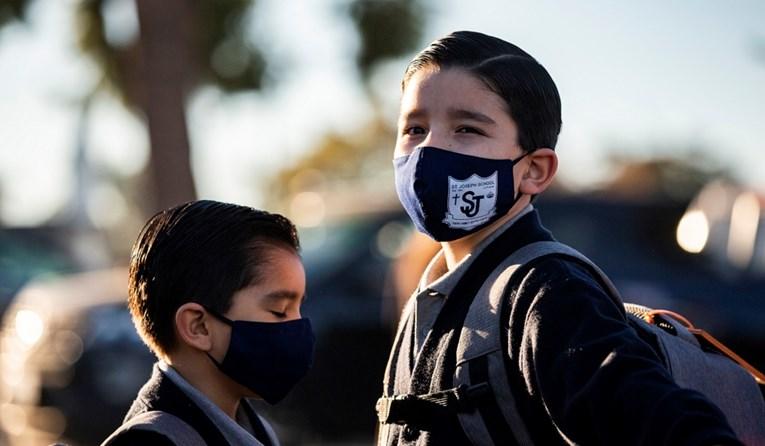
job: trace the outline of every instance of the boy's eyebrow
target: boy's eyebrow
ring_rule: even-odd
[[[427,111],[422,109],[415,109],[403,114],[399,117],[399,121],[405,121],[413,119],[417,119],[427,114]]]
[[[470,110],[464,109],[450,109],[448,113],[452,118],[461,119],[467,119],[487,124],[496,124],[494,120],[488,116],[482,113]]]
[[[306,294],[301,295],[291,290],[277,290],[266,294],[264,297],[265,299],[280,300],[282,299],[299,300],[302,302],[306,299]]]
[[[448,110],[448,114],[451,119],[466,119],[490,125],[494,125],[497,123],[489,116],[479,112],[471,110],[458,108],[453,108]],[[409,120],[415,120],[427,115],[427,110],[423,109],[415,109],[401,115],[399,121],[401,122],[405,122]]]

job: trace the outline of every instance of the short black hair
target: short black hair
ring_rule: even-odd
[[[431,66],[443,69],[454,68],[462,68],[478,77],[492,91],[504,100],[507,106],[508,112],[518,126],[520,146],[527,152],[540,148],[555,148],[562,124],[561,115],[561,101],[556,85],[546,69],[531,56],[519,47],[496,37],[472,31],[458,31],[436,40],[418,54],[407,66],[402,82],[402,90],[413,75],[420,70]]]
[[[285,217],[244,206],[207,200],[189,202],[158,213],[148,220],[132,248],[129,273],[128,304],[135,326],[145,343],[160,357],[165,356],[175,345],[175,313],[180,306],[188,302],[196,302],[221,314],[229,310],[233,295],[239,290],[258,283],[262,278],[263,266],[270,262],[270,254],[276,247],[298,254],[300,247],[295,226]]]

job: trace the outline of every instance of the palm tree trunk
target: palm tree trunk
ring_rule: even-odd
[[[185,97],[194,74],[195,68],[190,54],[193,16],[192,6],[188,0],[136,0],[140,29],[140,43],[143,60],[142,67],[145,89],[143,109],[147,121],[151,148],[149,166],[153,192],[153,202],[150,206],[154,212],[197,198],[191,168],[190,148],[185,109]]]

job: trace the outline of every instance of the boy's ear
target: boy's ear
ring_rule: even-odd
[[[175,327],[179,342],[187,345],[193,348],[207,352],[212,349],[212,340],[210,326],[210,316],[199,303],[189,302],[180,306],[175,314]]]
[[[542,148],[534,151],[527,156],[528,161],[524,163],[526,167],[521,175],[519,187],[520,192],[531,196],[540,194],[550,185],[557,171],[558,161],[555,151],[549,148]]]

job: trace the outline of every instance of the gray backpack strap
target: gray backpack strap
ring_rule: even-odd
[[[541,256],[553,254],[561,254],[576,258],[588,265],[598,276],[603,285],[605,285],[607,294],[614,298],[618,298],[618,303],[622,306],[622,301],[621,296],[618,290],[607,275],[590,259],[575,249],[559,242],[549,241],[532,243],[526,247],[534,256],[529,261]]]
[[[404,336],[406,336],[413,314],[417,293],[415,292],[409,299],[405,305],[400,316],[395,338],[393,344],[394,347],[392,351],[396,351],[396,347],[402,342]],[[398,354],[390,356],[388,361],[383,379],[383,394],[387,396],[391,396],[390,388],[393,384],[395,371],[396,371],[398,359]]]
[[[169,413],[161,411],[150,411],[138,415],[132,418],[122,425],[103,442],[100,446],[108,446],[123,433],[128,431],[135,430],[149,431],[158,433],[168,438],[177,446],[207,446],[206,443],[195,429],[179,418]]]
[[[507,353],[501,341],[502,337],[500,332],[503,328],[502,307],[512,304],[504,301],[508,284],[519,267],[543,256],[557,254],[572,256],[589,264],[598,271],[608,291],[618,298],[618,292],[607,276],[582,254],[570,247],[561,243],[552,241],[530,243],[512,254],[491,274],[471,305],[464,324],[457,349],[457,366],[454,379],[455,386],[465,385],[469,387],[481,384],[479,380],[484,379],[488,374],[488,381],[494,398],[505,422],[509,427],[519,446],[533,446],[532,441],[525,424],[518,413],[516,403],[510,388],[504,357]],[[474,444],[494,444],[491,434],[490,421],[478,410],[458,413],[463,429]]]
[[[506,352],[502,345],[501,338],[502,323],[501,318],[503,305],[508,305],[503,300],[506,288],[511,279],[520,266],[546,254],[556,252],[549,249],[553,246],[563,250],[564,245],[556,244],[551,246],[534,243],[515,251],[493,271],[475,298],[468,312],[460,336],[457,352],[457,364],[454,380],[456,386],[463,385],[469,387],[481,384],[479,380],[487,378],[499,410],[517,442],[521,446],[532,446],[533,444],[525,424],[518,413],[516,404],[508,382],[504,356]],[[478,409],[468,412],[460,412],[458,416],[463,429],[474,444],[494,444],[491,433],[490,423]]]
[[[396,335],[383,379],[383,397],[379,399],[376,404],[376,409],[378,416],[385,411],[383,407],[385,398],[394,396],[395,392],[395,377],[397,370],[405,370],[407,367],[407,358],[400,354],[400,348],[405,336],[410,333],[414,308],[417,292],[415,292],[406,303],[400,317]],[[388,423],[380,422],[378,425],[378,435],[377,444],[383,446],[390,444],[393,441],[394,435],[393,431],[399,428],[394,425]]]

